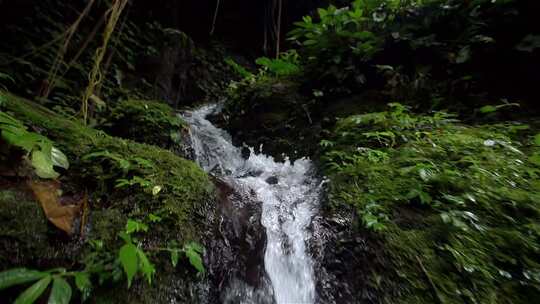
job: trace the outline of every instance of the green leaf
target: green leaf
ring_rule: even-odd
[[[153,223],[160,222],[162,221],[162,218],[154,214],[150,213],[148,216],[150,221]]]
[[[199,273],[203,273],[206,271],[205,270],[202,259],[200,255],[204,250],[204,249],[200,244],[193,242],[192,242],[185,245],[184,248],[185,253],[189,260],[190,264],[196,268]]]
[[[69,284],[61,277],[54,277],[51,293],[47,304],[69,304],[72,296],[72,290]]]
[[[150,283],[151,284],[153,276],[156,270],[152,263],[149,260],[143,250],[138,249],[137,253],[139,258],[140,266],[140,270],[146,278],[149,284]]]
[[[158,195],[161,191],[162,190],[162,186],[157,185],[153,187],[152,192],[153,196],[154,196]]]
[[[25,268],[16,268],[6,271],[0,272],[0,290],[8,288],[15,285],[18,285],[38,280],[48,275],[47,273],[37,271],[33,270],[29,270]]]
[[[0,124],[6,124],[15,126],[20,128],[24,128],[24,124],[10,115],[4,112],[0,111]],[[5,97],[1,96],[0,97],[4,98]],[[6,102],[5,98],[4,101],[5,102]]]
[[[179,251],[177,250],[173,250],[169,253],[171,253],[171,262],[174,268],[175,267],[176,267],[178,263],[179,259]]]
[[[488,105],[485,106],[480,108],[479,110],[480,112],[485,114],[490,113],[496,112],[499,109],[496,106]]]
[[[534,141],[535,145],[540,146],[540,133],[538,134],[534,137]]]
[[[32,152],[32,156],[31,163],[35,170],[37,175],[41,178],[47,179],[51,178],[54,179],[59,177],[58,173],[54,171],[53,167],[53,163],[50,157],[41,151],[35,150]]]
[[[309,39],[303,42],[304,47],[305,46],[308,46],[317,44],[318,42],[318,41],[311,39]]]
[[[119,258],[127,277],[128,281],[128,288],[131,286],[132,280],[137,272],[138,268],[138,261],[137,252],[138,250],[136,246],[132,244],[126,244],[120,249],[119,254]]]
[[[193,250],[199,253],[203,253],[204,251],[204,247],[200,244],[196,242],[188,242],[184,247],[185,250]]]
[[[12,77],[8,74],[0,72],[0,79],[7,80],[13,83],[15,83],[15,81],[13,77]],[[1,104],[1,99],[0,102]],[[0,97],[2,97],[1,95]]]
[[[69,162],[66,156],[63,152],[58,149],[52,146],[51,151],[51,159],[54,166],[60,167],[65,169],[69,169]]]
[[[47,288],[50,283],[52,279],[52,275],[48,275],[35,283],[18,296],[14,303],[15,304],[31,304],[35,302]]]
[[[75,284],[79,290],[81,292],[83,301],[89,298],[92,287],[92,285],[89,274],[85,272],[79,272],[75,274]]]
[[[456,59],[456,63],[461,64],[462,64],[468,61],[471,57],[471,51],[469,46],[465,46],[459,51],[457,56]]]
[[[148,230],[148,226],[145,224],[141,222],[130,219],[128,219],[128,221],[126,225],[126,232],[129,234],[131,234],[135,232],[147,232]]]
[[[529,157],[529,161],[534,164],[538,166],[540,166],[540,153],[536,153]]]

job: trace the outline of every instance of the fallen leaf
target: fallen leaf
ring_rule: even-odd
[[[74,219],[79,215],[81,204],[88,198],[84,197],[80,203],[76,205],[65,205],[60,204],[59,192],[60,188],[60,183],[55,181],[44,181],[40,182],[34,181],[29,181],[28,184],[34,195],[42,207],[49,221],[55,225],[58,228],[71,235],[73,229],[72,228]]]

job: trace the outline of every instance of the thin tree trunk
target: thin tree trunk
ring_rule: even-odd
[[[51,92],[55,85],[57,75],[60,69],[71,40],[78,28],[81,22],[84,18],[90,11],[95,1],[96,0],[90,0],[87,5],[74,23],[70,26],[66,32],[66,37],[64,43],[60,47],[58,51],[57,56],[49,72],[47,83],[47,87],[44,88],[43,97],[47,98]]]
[[[276,58],[278,58],[280,53],[281,32],[281,28],[282,10],[282,0],[278,0],[278,10],[276,38]]]
[[[217,1],[214,14],[213,19],[212,25],[210,33],[211,37],[214,34],[215,28],[216,23],[219,12],[220,4],[221,4],[221,0],[217,0]]]

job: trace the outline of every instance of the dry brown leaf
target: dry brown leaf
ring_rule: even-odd
[[[74,205],[65,205],[60,204],[59,194],[60,183],[56,181],[45,181],[41,182],[33,181],[29,181],[28,184],[34,195],[41,205],[49,221],[53,223],[55,226],[69,234],[72,233],[73,222],[80,212],[80,204]]]

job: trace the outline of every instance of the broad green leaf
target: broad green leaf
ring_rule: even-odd
[[[150,213],[148,216],[150,221],[153,223],[154,223],[162,221],[162,218],[154,214]]]
[[[540,134],[538,134],[534,137],[534,141],[535,145],[540,146]]]
[[[54,166],[60,167],[65,169],[69,169],[69,162],[66,156],[63,152],[58,149],[52,146],[51,151],[51,159]]]
[[[192,242],[187,244],[184,248],[185,253],[189,260],[191,265],[195,267],[199,273],[203,273],[206,271],[205,270],[202,259],[200,255],[204,250],[204,248],[200,245],[194,242]]]
[[[1,107],[8,102],[8,100],[6,96],[0,94],[0,107]]]
[[[128,221],[126,225],[126,232],[129,234],[136,232],[147,232],[148,230],[148,226],[145,224],[141,222],[130,219],[128,219]]]
[[[21,122],[10,115],[4,112],[0,111],[0,124],[5,124],[14,126],[25,129],[24,128],[24,126]]]
[[[131,166],[131,163],[127,160],[125,159],[119,158],[117,159],[119,167],[125,172],[128,172]]]
[[[15,285],[18,285],[38,280],[48,275],[47,273],[37,271],[33,270],[29,270],[25,268],[16,268],[6,271],[0,272],[0,290],[8,288]]]
[[[534,164],[538,166],[540,166],[540,153],[536,153],[538,154],[533,154],[533,155],[529,157],[529,161]]]
[[[82,295],[83,301],[87,299],[90,295],[91,289],[92,289],[92,285],[89,274],[85,272],[79,272],[75,274],[75,283]]]
[[[53,281],[51,293],[47,304],[69,304],[72,296],[72,290],[69,284],[61,277],[55,277]]]
[[[140,266],[140,270],[146,278],[149,284],[150,283],[151,284],[153,276],[155,273],[155,268],[151,262],[149,260],[143,250],[138,249],[137,253],[139,258]]]
[[[120,231],[122,232],[118,233],[118,236],[127,243],[132,243],[132,240],[131,235],[130,235],[124,231]]]
[[[479,110],[480,112],[485,114],[490,113],[496,112],[499,109],[495,106],[489,105],[488,105],[481,107]]]
[[[120,249],[119,254],[119,258],[127,277],[128,281],[128,288],[131,286],[132,280],[137,272],[138,268],[138,261],[137,252],[138,250],[136,246],[132,244],[126,244]]]
[[[471,57],[471,50],[469,46],[465,46],[459,51],[457,56],[456,59],[456,63],[461,64],[467,62]]]
[[[419,196],[421,203],[426,204],[428,204],[432,202],[432,197],[427,193],[423,191],[419,191]]]
[[[8,74],[0,72],[0,79],[7,80],[13,83],[15,83],[15,81],[13,77],[12,77]],[[1,104],[3,96],[0,96],[0,104]]]
[[[176,267],[178,263],[179,259],[179,250],[173,250],[169,253],[171,253],[171,262],[174,268],[175,267]]]
[[[161,191],[162,190],[162,186],[157,185],[153,187],[152,192],[153,196],[154,196],[158,195]]]
[[[204,247],[200,244],[196,242],[189,242],[184,246],[185,250],[193,250],[197,252],[202,253],[204,252]]]
[[[41,151],[36,150],[32,152],[32,156],[31,163],[35,170],[37,175],[42,178],[47,179],[51,178],[54,179],[59,177],[58,173],[54,171],[53,167],[53,163],[50,157],[45,154],[45,153]]]
[[[48,275],[35,283],[18,296],[14,303],[15,304],[31,304],[35,302],[47,288],[50,283],[52,279],[52,275]]]

